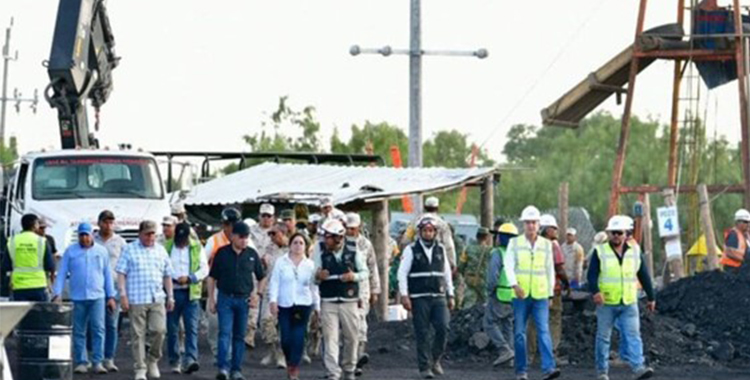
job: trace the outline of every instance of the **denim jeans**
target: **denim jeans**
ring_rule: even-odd
[[[104,358],[106,360],[114,360],[117,349],[118,339],[118,324],[121,311],[119,300],[116,305],[116,311],[106,310],[105,325],[105,335]]]
[[[556,365],[553,352],[552,341],[549,326],[549,302],[547,299],[539,300],[528,297],[524,299],[513,299],[514,321],[515,371],[517,375],[526,374],[528,370],[527,355],[527,343],[526,339],[527,323],[530,316],[535,324],[537,332],[537,340],[539,351],[541,357],[542,371],[545,374],[555,371]]]
[[[288,365],[293,366],[299,366],[305,346],[305,337],[312,306],[295,306],[287,308],[280,307],[278,317],[280,331],[281,345]]]
[[[441,360],[446,348],[449,329],[450,315],[445,297],[421,297],[411,299],[414,330],[417,343],[417,351],[418,367],[420,371],[428,370],[435,363]],[[430,342],[430,325],[434,330],[432,342]]]
[[[38,289],[27,289],[12,291],[11,296],[12,301],[25,301],[48,302],[48,296],[46,288],[40,288]]]
[[[484,330],[487,334],[495,347],[499,350],[500,354],[511,351],[510,343],[513,341],[513,310],[510,304],[501,302],[493,295],[487,301],[483,324]]]
[[[73,301],[73,343],[74,365],[89,364],[86,346],[87,340],[87,329],[91,337],[91,363],[95,365],[101,363],[103,359],[105,328],[105,302],[104,297],[96,300]]]
[[[182,363],[184,365],[198,361],[198,334],[200,310],[199,300],[190,300],[189,289],[178,289],[174,291],[175,305],[173,311],[167,313],[167,345],[169,364],[173,366],[180,364],[180,344],[179,340],[180,324],[182,318],[185,330],[185,351]]]
[[[634,372],[644,368],[643,346],[640,334],[640,324],[638,307],[637,303],[630,305],[606,305],[597,307],[597,329],[595,347],[595,357],[596,369],[598,374],[607,374],[609,369],[610,340],[613,327],[617,326],[620,333],[620,346],[621,358],[626,361]]]
[[[217,309],[219,325],[217,365],[219,370],[235,372],[240,372],[245,350],[244,337],[246,332],[249,309],[248,301],[248,297],[233,297],[225,294],[219,291],[217,302]],[[231,344],[231,368],[229,360],[230,342]]]

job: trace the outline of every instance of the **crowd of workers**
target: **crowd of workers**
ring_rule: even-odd
[[[45,302],[62,302],[64,298],[73,302],[73,358],[75,374],[118,372],[115,362],[120,312],[128,313],[135,380],[160,379],[159,364],[166,339],[168,366],[173,373],[194,373],[200,369],[198,335],[204,324],[219,380],[241,380],[245,348],[255,346],[257,326],[268,351],[261,364],[285,368],[289,379],[299,379],[300,365],[321,354],[328,380],[352,379],[362,374],[369,359],[366,349],[369,311],[381,295],[380,274],[373,245],[363,234],[360,214],[338,211],[330,199],[322,199],[320,212],[299,225],[294,210],[283,210],[278,216],[272,204],[261,204],[258,220],[244,219],[235,207],[222,210],[222,229],[202,242],[188,222],[184,207],[176,206],[163,220],[160,236],[155,221],[141,221],[137,239],[129,244],[115,232],[116,215],[106,209],[98,215],[98,228],[84,222],[77,226],[78,242],[56,256],[53,240],[45,236],[43,222],[33,213],[22,216],[22,232],[10,238],[2,270],[10,273],[13,300]],[[441,361],[446,349],[451,309],[457,306],[485,305],[483,327],[499,354],[493,365],[506,364],[513,360],[517,379],[527,379],[528,366],[538,352],[544,380],[561,376],[554,357],[562,336],[562,295],[574,289],[588,289],[596,305],[597,326],[595,356],[597,380],[608,380],[611,330],[619,329],[621,358],[630,365],[635,379],[648,379],[655,372],[645,364],[639,324],[639,291],[645,292],[647,310],[655,311],[655,292],[640,248],[633,238],[633,220],[621,214],[609,219],[605,233],[597,234],[589,258],[576,240],[577,230],[568,228],[563,245],[558,242],[558,227],[554,216],[541,214],[533,205],[525,208],[520,217],[522,232],[512,223],[497,222],[492,230],[480,227],[475,244],[458,248],[449,225],[438,215],[438,198],[427,198],[424,213],[414,220],[400,245],[391,239],[392,262],[397,283],[396,299],[413,317],[419,375],[427,380],[444,374]],[[722,264],[731,271],[744,261],[750,213],[741,209],[735,214],[736,227],[728,234]]]

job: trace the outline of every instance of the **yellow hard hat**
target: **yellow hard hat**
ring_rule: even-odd
[[[497,232],[512,235],[518,235],[518,230],[516,226],[514,224],[510,223],[503,223],[499,228]]]

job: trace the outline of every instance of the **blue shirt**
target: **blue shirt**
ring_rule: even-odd
[[[148,247],[143,246],[139,239],[127,245],[123,250],[114,271],[126,276],[126,294],[131,305],[139,305],[150,304],[164,301],[166,297],[163,287],[165,276],[171,281],[172,271],[171,261],[164,247],[158,244]]]
[[[84,247],[79,244],[73,244],[67,248],[62,257],[53,290],[55,296],[60,296],[68,275],[70,280],[70,296],[73,301],[80,301],[101,299],[105,297],[109,298],[114,297],[115,293],[110,267],[108,250],[97,243],[90,247]]]

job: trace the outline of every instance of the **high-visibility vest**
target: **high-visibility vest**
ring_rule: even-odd
[[[192,275],[200,269],[200,256],[203,254],[201,245],[192,239],[190,239],[189,246],[189,270]],[[202,291],[202,281],[189,284],[189,300],[200,300]],[[174,244],[174,239],[170,239],[165,242],[165,248],[170,257],[171,257]]]
[[[515,244],[512,243],[508,245],[514,247],[514,251],[509,253],[515,255],[516,263],[515,273],[517,280],[517,284],[527,295],[533,299],[542,300],[551,297],[549,286],[549,281],[546,268],[549,261],[553,259],[551,242],[547,239],[539,236],[533,248],[524,235],[511,239],[511,243],[515,239]],[[514,268],[508,268],[510,271]]]
[[[11,283],[14,290],[35,289],[44,288],[48,285],[44,268],[44,257],[46,250],[46,239],[30,231],[25,231],[12,237],[8,244],[8,248],[13,265],[13,269],[11,277]]]
[[[500,270],[499,277],[497,281],[496,292],[496,297],[500,302],[509,303],[512,301],[514,294],[513,289],[509,286],[509,282],[505,270]],[[492,255],[498,255],[502,263],[506,248],[502,247],[498,247],[493,250]]]
[[[219,249],[225,246],[230,244],[230,240],[223,231],[219,231],[210,237],[212,241],[212,251],[209,256],[208,261],[209,266],[211,266],[214,258]]]
[[[622,264],[610,244],[606,243],[601,245],[597,249],[597,253],[600,263],[600,271],[598,284],[606,305],[630,305],[637,302],[638,285],[637,274],[641,264],[640,254],[638,250],[629,247],[622,255]]]
[[[728,250],[733,249],[725,245],[725,250],[720,261],[721,265],[735,268],[742,266],[742,261],[736,260],[728,256]],[[747,246],[747,242],[743,233],[737,229],[733,228],[737,236],[738,240],[738,248],[735,250],[742,252],[746,252]]]

